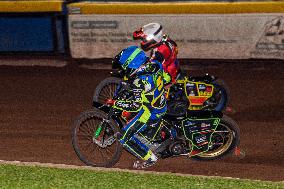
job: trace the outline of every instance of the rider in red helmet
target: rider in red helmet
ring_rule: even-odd
[[[133,37],[135,40],[140,39],[141,41],[141,48],[145,51],[151,50],[151,59],[157,60],[158,61],[162,63],[164,71],[168,73],[171,77],[172,79],[171,83],[175,83],[177,77],[179,73],[179,63],[177,59],[178,50],[177,45],[177,44],[166,35],[163,35],[162,28],[162,26],[158,23],[150,23],[146,25],[145,25],[141,28],[133,32]]]

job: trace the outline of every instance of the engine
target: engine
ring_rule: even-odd
[[[188,153],[188,147],[187,149],[185,141],[181,140],[177,140],[179,141],[176,141],[170,144],[168,148],[171,154],[173,155],[177,155],[184,154]]]

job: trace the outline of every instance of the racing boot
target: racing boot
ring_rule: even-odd
[[[133,168],[138,169],[144,169],[148,167],[152,166],[156,163],[158,159],[156,155],[153,153],[152,153],[149,159],[145,161],[141,160],[138,160],[134,162],[133,167]]]

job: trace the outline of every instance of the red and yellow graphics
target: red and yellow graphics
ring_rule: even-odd
[[[184,80],[179,80],[176,82],[184,85],[184,92],[186,96],[189,101],[189,110],[199,110],[203,108],[205,101],[206,101],[213,95],[214,87],[212,84],[196,81],[190,81],[186,79]]]

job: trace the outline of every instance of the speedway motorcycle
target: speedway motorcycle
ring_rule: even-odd
[[[213,76],[207,74],[199,77],[179,77],[174,85],[173,84],[167,92],[167,103],[172,107],[177,106],[177,101],[183,101],[184,105],[188,107],[189,110],[210,110],[221,111],[225,109],[228,103],[229,99],[228,89],[224,83],[220,80]],[[93,96],[93,100],[101,103],[105,103],[107,99],[112,98],[120,84],[124,77],[125,81],[124,75],[122,70],[117,70],[119,71],[111,72],[111,77],[109,77],[100,82],[96,88]]]
[[[169,106],[169,111],[163,116],[159,125],[149,130],[145,130],[142,134],[135,135],[144,143],[161,159],[178,156],[185,156],[191,158],[202,160],[211,160],[220,158],[231,153],[236,148],[239,143],[240,139],[239,129],[237,123],[230,118],[219,111],[197,110],[191,110],[182,103],[182,99],[176,101],[177,104],[182,104],[182,106]],[[113,108],[105,104],[93,100],[93,109],[82,113],[78,117],[75,122],[75,126],[72,133],[72,142],[74,150],[81,161],[90,166],[111,167],[115,165],[119,160],[121,156],[123,148],[119,142],[120,132],[125,124],[125,112]],[[123,82],[113,98],[116,99],[129,99],[133,98],[131,89]],[[178,108],[179,111],[173,111]]]

